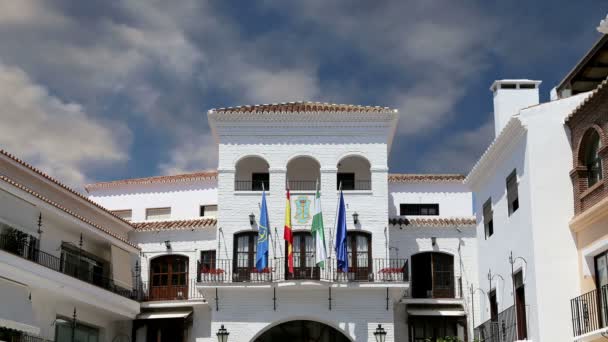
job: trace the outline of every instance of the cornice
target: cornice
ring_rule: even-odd
[[[608,218],[608,196],[599,202],[594,205],[581,213],[575,216],[569,223],[571,231],[575,232],[579,232],[584,230],[588,227],[595,223]]]
[[[464,180],[464,184],[474,189],[486,178],[499,163],[503,156],[507,153],[518,143],[520,139],[527,131],[526,127],[522,123],[517,114],[516,116],[512,117],[500,133],[488,147],[469,173]]]

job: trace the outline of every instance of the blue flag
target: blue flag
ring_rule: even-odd
[[[337,268],[344,272],[348,272],[348,263],[347,240],[346,213],[344,200],[342,191],[340,191],[339,207],[337,216],[336,227],[336,240],[335,247],[337,263]]]
[[[270,232],[269,227],[269,221],[267,208],[265,195],[265,191],[263,191],[261,208],[260,211],[260,217],[258,225],[258,236],[256,256],[256,267],[258,271],[262,271],[268,267],[269,236]]]

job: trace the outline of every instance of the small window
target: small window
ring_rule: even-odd
[[[214,250],[209,250],[205,251],[201,251],[201,261],[200,263],[202,272],[209,270],[215,269],[216,257],[216,251]]]
[[[505,84],[501,84],[501,89],[516,89],[517,87],[517,85],[512,83],[503,83]]]
[[[170,206],[165,208],[150,208],[146,209],[146,220],[163,220],[170,219],[171,215],[171,210]]]
[[[200,217],[205,217],[216,218],[217,216],[217,205],[201,205],[200,208]]]
[[[269,173],[252,173],[252,191],[256,191],[269,190]]]
[[[400,204],[400,215],[405,216],[422,216],[426,215],[431,216],[435,216],[439,215],[439,204]]]
[[[339,191],[340,187],[340,185],[342,190],[355,190],[355,173],[337,173],[337,187]]]
[[[128,209],[130,210],[118,210],[112,211],[112,213],[121,218],[127,221],[131,221],[132,219],[132,210]]]
[[[508,211],[509,217],[513,213],[519,208],[518,193],[518,188],[517,175],[516,170],[513,170],[511,174],[507,177],[506,181],[507,193],[508,207]]]
[[[484,222],[485,238],[486,239],[493,235],[493,215],[491,198],[490,198],[484,203],[483,208],[483,218]]]
[[[535,89],[536,87],[536,85],[534,84],[521,84],[519,85],[520,89]]]

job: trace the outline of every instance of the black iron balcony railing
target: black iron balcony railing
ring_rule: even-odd
[[[289,189],[293,191],[315,191],[317,187],[318,183],[317,181],[297,180],[289,180],[288,183]]]
[[[237,191],[260,191],[264,190],[268,191],[270,189],[269,185],[269,181],[261,181],[241,180],[235,180],[234,190]]]
[[[517,335],[516,327],[515,306],[511,306],[498,314],[495,319],[491,319],[483,323],[474,329],[475,340],[481,342],[513,342],[518,340]]]
[[[23,241],[15,239],[10,236],[0,235],[0,249],[28,260],[53,270],[78,279],[125,297],[133,299],[133,290],[124,288],[117,286],[111,278],[106,277],[99,273],[91,271],[89,268],[85,268],[80,265],[68,263],[67,261],[38,249],[37,246],[30,245],[27,241]]]
[[[357,259],[355,265],[352,261],[347,273],[337,269],[335,259],[326,259],[324,269],[313,265],[313,260],[307,260],[309,267],[296,266],[301,265],[300,260],[296,260],[293,274],[289,272],[285,258],[270,259],[268,267],[262,270],[256,269],[249,259],[237,260],[226,259],[216,260],[215,267],[200,267],[197,280],[201,283],[237,283],[242,282],[261,283],[296,280],[316,280],[332,282],[374,282],[378,283],[393,282],[409,282],[408,260],[404,259],[369,259],[365,258]]]
[[[187,300],[192,299],[203,299],[202,295],[196,288],[197,279],[187,279],[181,284],[178,278],[174,279],[167,279],[168,284],[157,284],[141,281],[137,287],[137,300],[144,302],[151,301]],[[176,282],[173,284],[168,282]]]
[[[608,285],[605,285],[600,288],[586,293],[571,300],[571,310],[574,336],[579,336],[604,328],[608,326]]]
[[[342,186],[342,190],[346,191],[353,190],[371,190],[371,180],[342,180],[338,182],[337,186],[338,190],[340,187],[340,183]]]

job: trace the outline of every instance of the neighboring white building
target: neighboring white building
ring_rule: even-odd
[[[79,341],[130,341],[132,320],[140,313],[140,304],[133,295],[134,280],[132,271],[140,251],[137,247],[128,241],[128,233],[134,229],[128,222],[124,221],[41,172],[4,151],[0,150],[0,341],[70,341],[73,332]]]
[[[478,281],[474,221],[471,208],[472,198],[460,175],[415,175],[389,174],[387,160],[398,117],[397,112],[388,108],[324,104],[304,102],[219,109],[209,111],[209,122],[219,150],[218,171],[90,184],[86,187],[92,200],[132,221],[135,228],[129,238],[141,248],[141,290],[145,293],[141,314],[134,324],[137,341],[155,340],[170,333],[176,341],[216,341],[216,332],[224,325],[230,333],[230,341],[276,341],[286,338],[285,331],[336,341],[375,341],[374,333],[380,323],[388,341],[424,341],[428,337],[458,336],[470,341],[473,333],[470,286]],[[337,273],[333,248],[334,222],[340,182],[345,196],[351,257],[349,274]],[[271,228],[270,268],[263,273],[254,272],[254,254],[262,186],[266,191]],[[329,262],[324,270],[312,266],[314,251],[310,231],[313,209],[313,197],[317,180],[320,186]],[[295,274],[287,274],[283,234],[287,181],[291,190]]]

